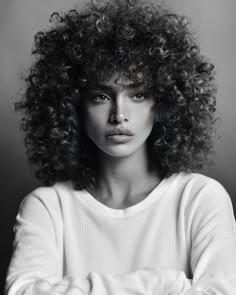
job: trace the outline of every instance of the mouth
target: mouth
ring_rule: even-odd
[[[134,134],[134,133],[129,130],[130,129],[122,128],[114,128],[112,129],[107,131],[106,134],[106,139],[112,144],[123,144],[129,142]]]
[[[119,136],[132,136],[134,135],[133,132],[132,133],[129,129],[123,128],[114,128],[112,129],[107,131],[105,135],[106,137]]]

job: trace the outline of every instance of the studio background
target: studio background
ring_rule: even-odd
[[[23,86],[20,76],[27,69],[31,62],[31,53],[33,38],[36,32],[47,27],[50,14],[55,11],[70,9],[76,4],[85,2],[81,0],[0,0],[0,7],[0,165],[0,180],[1,184],[0,211],[1,234],[0,241],[1,248],[0,273],[0,286],[2,291],[4,283],[6,270],[11,256],[13,236],[13,227],[20,202],[22,198],[40,184],[34,177],[28,165],[23,144],[23,135],[19,129],[19,114],[15,114],[13,105],[19,92]],[[216,179],[222,183],[230,195],[236,213],[236,180],[235,175],[236,159],[235,155],[236,137],[236,117],[235,113],[236,107],[235,97],[236,91],[236,36],[235,32],[236,22],[235,16],[236,6],[235,0],[167,0],[166,2],[178,12],[190,17],[200,43],[202,52],[209,57],[216,67],[218,88],[217,103],[217,114],[221,119],[218,130],[220,139],[216,146],[215,166],[211,167],[203,173]]]

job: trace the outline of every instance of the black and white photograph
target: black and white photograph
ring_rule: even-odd
[[[235,176],[236,110],[236,47],[235,20],[236,2],[232,0],[62,0],[1,0],[0,5],[0,62],[1,120],[0,169],[1,188],[0,218],[2,227],[1,242],[0,293],[6,295],[236,295],[236,180]]]

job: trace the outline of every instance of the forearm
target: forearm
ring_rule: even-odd
[[[76,294],[96,295],[98,294],[109,295],[127,295],[138,294],[142,295],[151,294],[155,295],[160,294],[183,294],[191,287],[190,280],[187,279],[184,273],[169,269],[158,267],[146,267],[131,273],[119,275],[107,274],[100,274],[96,272],[92,272],[84,279],[78,277],[70,276],[65,277],[61,280],[57,280],[52,278],[39,278],[27,284],[23,284],[21,280],[16,281],[12,288],[9,290],[8,295],[50,295],[55,293],[65,295],[70,295],[72,291]],[[17,288],[17,286],[25,286]]]
[[[89,273],[85,279],[73,276],[67,276],[60,280],[58,280],[51,278],[37,279],[27,284],[17,283],[19,287],[15,286],[9,291],[8,295],[50,295],[54,294],[61,295],[95,295],[99,294],[106,295],[130,295],[137,294],[142,295],[146,294],[155,295],[222,295],[231,295],[235,293],[236,287],[236,278],[223,277],[207,278],[199,282],[192,283],[192,281],[185,276],[184,272],[158,267],[147,267],[131,273],[122,275],[102,274],[94,272]]]

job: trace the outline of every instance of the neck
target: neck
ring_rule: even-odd
[[[114,207],[121,208],[125,207],[125,203],[129,203],[133,204],[138,202],[144,198],[160,181],[160,178],[156,170],[149,167],[148,159],[146,149],[137,152],[130,156],[121,158],[111,157],[108,155],[104,155],[100,156],[100,162],[97,180],[97,184],[93,194],[95,194],[98,199]]]

